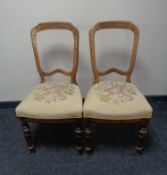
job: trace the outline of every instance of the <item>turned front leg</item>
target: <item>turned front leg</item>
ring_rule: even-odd
[[[29,149],[30,153],[35,152],[35,148],[32,141],[32,137],[30,128],[27,122],[23,121],[21,121],[23,129],[23,133],[28,147],[28,151]]]
[[[79,119],[79,121],[77,121],[75,131],[76,144],[76,148],[79,153],[82,153],[83,151],[83,138],[82,123],[82,119]]]
[[[137,141],[136,148],[136,152],[141,153],[143,150],[144,141],[147,134],[148,133],[147,124],[141,124],[139,127],[139,129]]]
[[[91,140],[92,132],[91,125],[90,121],[86,121],[85,123],[84,132],[85,145],[84,148],[86,153],[91,153],[92,151],[92,145]]]

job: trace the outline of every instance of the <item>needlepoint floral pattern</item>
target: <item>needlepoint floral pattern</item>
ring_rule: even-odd
[[[96,93],[100,99],[101,101],[106,102],[111,102],[117,104],[128,101],[132,101],[134,98],[136,94],[136,92],[134,88],[131,84],[124,81],[104,81],[95,85],[95,89]]]
[[[57,81],[59,82],[49,82],[43,83],[37,86],[37,87],[34,91],[34,100],[40,102],[50,103],[55,102],[61,100],[65,100],[69,97],[67,96],[72,96],[75,92],[75,85],[72,84],[68,82],[61,82]]]

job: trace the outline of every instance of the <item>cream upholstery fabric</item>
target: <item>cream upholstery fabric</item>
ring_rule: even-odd
[[[87,118],[105,119],[114,120],[122,120],[135,119],[146,118],[150,118],[152,114],[152,109],[145,98],[141,93],[132,83],[128,83],[124,81],[103,81],[101,82],[93,85],[90,89],[86,97],[85,102],[83,108],[84,117]]]
[[[18,117],[22,117],[40,119],[57,119],[76,118],[80,118],[82,114],[82,99],[80,91],[78,86],[70,83],[68,82],[46,82],[36,86],[32,92],[20,103],[16,109],[17,118]]]

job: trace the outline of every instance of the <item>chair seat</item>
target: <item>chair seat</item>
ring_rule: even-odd
[[[152,109],[145,98],[135,85],[132,85],[134,84],[123,81],[102,81],[102,82],[94,84],[90,89],[86,97],[85,102],[83,108],[83,113],[85,118],[105,119],[108,120],[127,120],[136,119],[147,118],[151,118],[152,113]]]
[[[82,99],[80,91],[78,86],[74,84],[72,84],[68,82],[63,82],[57,81],[59,82],[48,82],[42,83],[36,86],[30,94],[20,103],[16,109],[17,118],[18,117],[22,117],[38,119],[60,119],[77,118],[81,118],[82,112]]]

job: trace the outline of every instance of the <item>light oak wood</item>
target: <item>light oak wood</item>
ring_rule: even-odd
[[[137,50],[138,46],[139,34],[139,30],[137,26],[130,22],[124,21],[112,21],[110,22],[102,22],[98,23],[90,30],[89,35],[90,50],[91,62],[92,67],[94,75],[94,83],[98,83],[100,81],[99,78],[100,76],[104,76],[110,73],[115,72],[121,75],[123,75],[127,77],[126,79],[129,83],[131,80],[131,75],[133,71],[135,65]],[[131,30],[134,34],[133,48],[132,51],[130,65],[128,70],[127,71],[123,71],[116,68],[111,68],[103,72],[98,71],[96,63],[95,45],[95,36],[96,32],[104,29],[124,29]]]
[[[77,84],[76,79],[76,74],[78,66],[78,59],[79,41],[79,32],[77,28],[70,23],[62,22],[48,22],[44,23],[41,23],[34,27],[31,31],[31,39],[34,52],[35,60],[37,69],[41,78],[41,82],[44,82],[46,76],[50,76],[56,74],[56,73],[60,73],[71,77],[71,83]],[[37,34],[42,31],[47,30],[52,30],[55,29],[61,29],[70,31],[73,33],[74,41],[73,58],[73,66],[71,71],[70,72],[62,69],[58,68],[52,71],[48,72],[46,72],[43,70],[42,69],[40,62],[38,50],[37,45]]]

